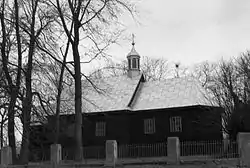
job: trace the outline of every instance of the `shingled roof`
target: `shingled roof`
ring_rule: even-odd
[[[192,77],[176,78],[158,81],[143,81],[139,80],[144,76],[139,76],[135,78],[130,78],[126,75],[118,76],[112,77],[93,80],[93,82],[97,89],[93,88],[93,87],[89,82],[85,81],[83,83],[83,91],[82,112],[88,113],[97,112],[119,111],[124,110],[137,111],[155,109],[159,109],[180,107],[200,105],[208,106],[212,106],[211,101],[207,93],[198,80]],[[67,93],[72,98],[67,99],[72,101],[66,101],[67,103],[63,107],[64,111],[67,108],[73,112],[74,102],[72,97],[74,97],[73,91]]]
[[[134,100],[132,108],[135,111],[141,110],[158,109],[180,107],[199,105],[211,106],[211,99],[208,98],[208,94],[202,86],[198,80],[192,77],[185,77],[183,78],[177,78],[169,79],[158,81],[153,81],[142,83],[141,89],[138,91],[137,95]]]
[[[83,95],[84,99],[82,105],[83,103],[83,112],[99,112],[114,111],[125,110],[129,108],[128,105],[131,99],[132,98],[137,86],[139,83],[141,76],[136,77],[134,78],[130,78],[124,75],[125,76],[119,76],[107,78],[105,78],[98,80],[94,81],[94,83],[97,88],[97,90],[95,89],[91,86],[87,88],[85,87],[83,90]],[[98,90],[99,92],[96,91]]]
[[[82,98],[83,96],[82,105],[82,112],[88,113],[93,112],[97,112],[118,111],[125,110],[129,109],[128,104],[129,104],[138,85],[142,77],[140,74],[138,77],[130,78],[126,75],[116,76],[98,79],[91,79],[92,84],[87,80],[82,82]],[[70,111],[74,112],[74,88],[71,88],[64,91],[63,98],[64,102],[63,109],[66,113],[70,113]]]

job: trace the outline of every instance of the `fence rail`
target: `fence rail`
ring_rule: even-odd
[[[164,143],[148,144],[141,144],[123,145],[119,145],[118,148],[118,158],[131,158],[148,157],[154,157],[167,156],[167,144],[165,141]]]
[[[234,142],[224,141],[181,141],[180,144],[180,156],[202,156],[211,158],[215,159],[224,158],[239,158],[238,146],[237,142],[233,141]],[[147,144],[141,144],[119,145],[117,147],[118,157],[119,159],[130,158],[157,157],[165,157],[168,155],[167,148],[167,142],[161,142],[163,143]],[[105,159],[105,146],[92,146],[88,147],[83,147],[83,157],[86,159]],[[31,153],[30,161],[34,162],[43,161],[48,161],[50,158],[50,149],[44,149],[42,150],[32,150]],[[62,148],[62,160],[74,160],[74,148]]]
[[[238,145],[237,142],[233,141],[234,142],[218,141],[205,141],[197,142],[195,141],[187,142],[183,141],[185,142],[180,142],[180,155],[183,156],[207,156],[213,158],[235,158],[239,157],[238,149]]]
[[[104,159],[105,157],[105,146],[91,146],[89,147],[83,147],[83,158],[88,159]],[[74,160],[74,149],[70,148],[62,148],[62,160]]]

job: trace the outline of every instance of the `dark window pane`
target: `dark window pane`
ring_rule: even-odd
[[[136,63],[136,58],[133,58],[132,61],[132,68],[137,68]]]
[[[140,59],[138,59],[138,69],[140,69]]]
[[[128,59],[128,66],[130,70],[131,68],[131,59]]]

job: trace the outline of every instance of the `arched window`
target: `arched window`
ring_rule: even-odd
[[[135,62],[137,62],[135,57],[134,59],[133,57],[132,62],[132,68],[135,69],[137,68],[137,63]]]

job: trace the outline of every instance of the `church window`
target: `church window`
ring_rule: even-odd
[[[102,121],[100,122],[96,122],[96,126],[95,135],[98,136],[105,136],[106,132],[106,123]]]
[[[182,121],[180,116],[173,116],[175,117],[170,117],[170,132],[182,132]]]
[[[151,118],[147,119],[144,119],[144,133],[147,134],[154,134],[156,129],[155,128],[155,118]]]
[[[137,67],[136,63],[137,64],[136,58],[133,58],[132,61],[132,68],[134,69],[138,68]]]

